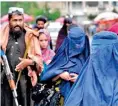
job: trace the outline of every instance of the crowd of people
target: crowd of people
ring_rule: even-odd
[[[53,106],[51,105],[44,105],[32,99],[32,89],[36,87],[38,83],[43,82],[56,82],[60,80],[59,86],[58,86],[60,93],[61,97],[60,102],[61,102],[59,106],[118,106],[118,45],[118,24],[115,23],[109,28],[107,30],[101,31],[100,30],[94,34],[91,45],[89,39],[84,30],[78,25],[74,24],[71,18],[65,18],[63,25],[59,32],[56,44],[55,50],[53,50],[51,36],[49,32],[45,26],[46,22],[48,21],[46,17],[42,16],[36,18],[36,23],[32,28],[27,25],[24,21],[24,12],[23,8],[14,7],[10,7],[8,13],[8,19],[9,23],[1,28],[1,37],[0,35],[1,40],[0,42],[1,50],[4,51],[7,57],[11,72],[12,72],[13,78],[16,84],[16,86],[18,97],[17,97],[19,105],[17,106]],[[1,106],[16,106],[13,96],[5,70],[2,69],[1,74]],[[1,66],[3,62],[2,58],[0,58]],[[55,99],[55,96],[51,98]]]

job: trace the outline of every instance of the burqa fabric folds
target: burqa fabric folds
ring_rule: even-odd
[[[117,34],[114,33],[109,31],[105,31],[97,33],[93,36],[91,51],[90,57],[85,64],[82,69],[78,78],[74,84],[68,96],[65,101],[65,105],[63,106],[118,106],[118,38]]]
[[[68,71],[70,73],[77,73],[77,75],[80,71],[80,70],[84,64],[90,53],[89,42],[88,38],[82,29],[78,27],[74,27],[76,28],[72,28],[69,33],[67,37],[62,44],[58,50],[56,54],[49,65],[46,67],[46,71],[42,73],[41,78],[42,81],[50,80],[51,79],[64,72],[64,71]],[[68,93],[68,91],[69,91],[72,84],[68,81],[62,81],[62,83],[60,87],[62,95],[65,97]]]

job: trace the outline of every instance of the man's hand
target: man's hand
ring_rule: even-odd
[[[71,76],[70,80],[71,82],[75,82],[78,76],[78,74],[72,73],[70,73],[70,78]]]
[[[36,85],[38,80],[36,72],[31,70],[31,69],[28,65],[28,75],[31,79],[32,86],[35,86]]]
[[[19,59],[21,62],[16,66],[15,70],[20,71],[27,67],[28,65],[32,65],[32,62],[34,62],[30,59],[24,59],[19,57]]]

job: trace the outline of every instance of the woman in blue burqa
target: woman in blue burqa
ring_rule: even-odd
[[[65,101],[65,105],[63,106],[118,106],[118,37],[116,33],[108,31],[104,31],[102,32],[96,33],[93,37],[91,50],[90,57],[85,64],[82,69],[80,73],[78,78],[74,84],[68,95],[68,96]]]
[[[67,36],[54,57],[51,62],[42,73],[41,76],[41,81],[51,80],[54,79],[54,80],[59,79],[63,79],[61,80],[60,89],[61,93],[64,97],[65,98],[69,91],[74,81],[76,80],[79,73],[81,69],[88,57],[90,53],[89,42],[88,38],[82,29],[78,27],[73,27],[75,28],[71,28]]]

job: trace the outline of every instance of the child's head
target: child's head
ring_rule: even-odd
[[[50,39],[50,35],[49,37],[48,33],[44,32],[46,31],[42,29],[42,30],[39,31],[39,42],[41,49],[45,49],[48,48]]]

